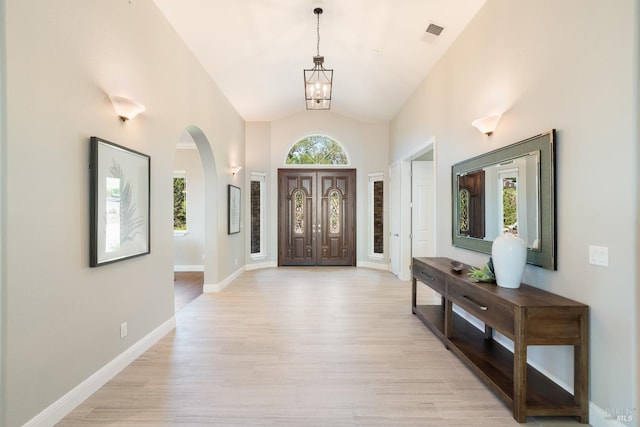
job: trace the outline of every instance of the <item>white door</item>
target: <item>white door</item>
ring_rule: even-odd
[[[433,173],[433,162],[429,161],[412,161],[412,257],[430,257],[435,256],[435,197]]]
[[[412,161],[412,168],[412,257],[428,257],[435,256],[435,194],[433,172],[434,169],[432,161]],[[423,304],[438,304],[440,301],[440,295],[430,288],[422,287],[427,289],[420,290],[419,297]]]
[[[401,214],[400,210],[401,202],[401,193],[400,164],[397,162],[390,166],[390,172],[389,176],[390,186],[390,208],[389,215],[390,231],[389,235],[390,269],[391,273],[397,276],[400,276],[400,259],[401,255],[400,250],[400,222]]]

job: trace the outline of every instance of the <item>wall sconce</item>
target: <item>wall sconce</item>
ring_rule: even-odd
[[[124,122],[133,118],[144,111],[145,111],[145,106],[131,99],[125,97],[119,96],[111,96],[110,94],[110,98],[116,112],[121,120]]]
[[[480,118],[472,122],[472,126],[476,127],[479,131],[488,136],[491,135],[496,128],[501,118],[501,114],[494,114],[484,117]]]
[[[236,176],[235,175],[242,169],[242,166],[233,166],[231,167],[232,175]]]

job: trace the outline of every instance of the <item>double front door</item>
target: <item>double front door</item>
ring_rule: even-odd
[[[278,175],[278,266],[302,266],[325,265],[355,266],[355,169],[280,169]]]

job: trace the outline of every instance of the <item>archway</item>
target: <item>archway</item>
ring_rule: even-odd
[[[293,144],[286,157],[284,163],[289,166],[302,165],[332,166],[341,165],[350,165],[349,157],[343,146],[336,140],[328,136],[320,134],[313,134],[305,137]]]
[[[203,287],[202,291],[206,290],[206,283],[217,283],[218,261],[215,252],[218,235],[218,211],[217,170],[213,153],[209,141],[200,128],[192,125],[185,128],[177,144],[193,145],[197,152],[202,167],[201,174],[195,174],[199,182],[190,182],[187,177],[187,192],[190,186],[198,187],[201,194],[198,209],[202,209],[201,220],[198,229],[200,246],[198,251],[197,262],[192,262],[194,267],[200,267],[203,271]],[[190,259],[194,259],[193,255]]]

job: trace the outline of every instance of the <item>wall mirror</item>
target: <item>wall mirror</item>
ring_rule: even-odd
[[[502,233],[513,233],[523,239],[528,246],[527,263],[552,270],[556,269],[555,194],[555,129],[545,133],[461,162],[452,166],[453,234],[453,246],[490,254],[493,240]]]

